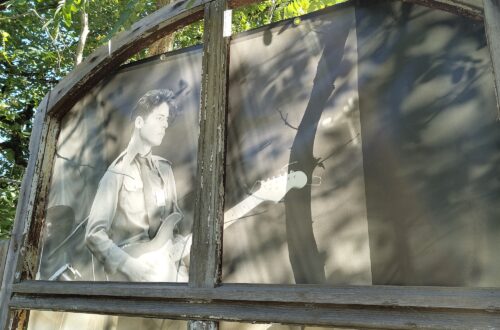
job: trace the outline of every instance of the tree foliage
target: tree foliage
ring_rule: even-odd
[[[45,94],[75,66],[75,54],[86,23],[89,33],[83,45],[83,56],[86,56],[117,33],[127,29],[135,22],[157,9],[158,3],[153,0],[10,0],[0,2],[0,194],[0,238],[8,237],[13,220],[22,176],[28,160],[28,144],[35,109]],[[233,15],[233,33],[244,31],[270,23],[304,14],[344,0],[266,0],[235,11]],[[199,21],[176,32],[172,48],[177,49],[201,43],[203,35],[203,22]],[[149,51],[143,50],[131,60],[147,57]],[[82,22],[82,10],[87,15],[88,23]]]

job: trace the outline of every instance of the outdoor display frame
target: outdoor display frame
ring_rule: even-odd
[[[152,317],[190,320],[189,329],[218,329],[218,320],[248,322],[271,322],[331,326],[375,328],[487,328],[500,325],[500,288],[411,287],[407,286],[349,286],[337,287],[312,285],[221,284],[222,231],[224,195],[224,180],[229,51],[229,37],[223,36],[224,10],[256,2],[251,0],[180,0],[159,10],[136,23],[129,30],[119,34],[89,56],[45,96],[38,107],[29,147],[30,157],[22,185],[0,296],[0,327],[5,329],[22,328],[26,325],[30,309]],[[123,62],[158,39],[203,17],[204,27],[197,180],[189,283],[58,282],[34,281],[38,265],[40,238],[61,118],[71,109],[74,104],[102,79],[116,71]],[[500,0],[483,0],[483,7],[472,0],[411,0],[410,2],[450,12],[484,22],[493,69],[498,106],[500,102]],[[360,2],[352,0],[339,6],[349,6]]]

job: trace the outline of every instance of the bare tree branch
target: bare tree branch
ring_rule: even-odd
[[[0,0],[0,11],[2,11],[6,9],[7,7],[7,5],[5,3],[9,0]]]
[[[62,72],[61,71],[61,66],[62,58],[61,53],[57,45],[58,33],[54,36],[53,37],[49,30],[47,25],[47,21],[34,9],[30,9],[30,11],[34,13],[41,22],[43,23],[44,29],[48,36],[51,40],[52,41],[52,45],[57,55],[58,73]]]
[[[273,21],[274,14],[276,7],[276,0],[272,0],[272,6],[269,8],[268,23],[272,23]]]
[[[341,152],[347,146],[356,140],[360,135],[360,133],[357,133],[356,136],[355,136],[346,142],[344,144],[327,156],[323,158],[318,158],[317,161],[317,165],[323,168],[324,168],[324,162],[332,157],[337,154]]]
[[[288,115],[287,113],[285,117],[282,112],[280,110],[276,110],[280,115],[281,119],[283,120],[285,125],[295,130],[298,130],[298,128],[294,126],[293,126],[288,122],[287,117],[288,119]]]

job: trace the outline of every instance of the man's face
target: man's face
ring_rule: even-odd
[[[169,111],[169,107],[167,103],[162,103],[153,109],[149,115],[145,119],[141,128],[140,129],[140,133],[143,140],[148,143],[152,146],[156,146],[160,145],[165,134],[165,130],[168,126]]]

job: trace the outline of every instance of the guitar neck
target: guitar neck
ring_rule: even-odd
[[[252,195],[250,195],[242,201],[224,213],[224,230],[228,227],[237,222],[238,219],[245,215],[265,200],[258,198]],[[190,248],[192,241],[192,234],[188,234],[186,243]]]
[[[250,195],[242,201],[224,213],[224,229],[233,224],[240,218],[248,213],[264,201],[263,199]]]
[[[277,202],[283,198],[290,189],[295,188],[302,188],[307,182],[307,177],[303,172],[299,171],[294,172],[290,172],[267,180],[262,181],[259,189],[251,195],[248,196],[242,201],[224,213],[224,229],[237,222],[237,220],[246,215],[265,200],[270,201]],[[155,237],[151,242],[141,243],[141,245],[150,244],[160,241],[162,247],[167,243],[172,241],[173,233],[173,228],[162,224],[159,230],[166,228],[167,233],[162,236]],[[192,239],[192,233],[184,237],[184,246],[180,255],[174,260],[179,260],[185,257],[191,249]],[[174,218],[170,223],[174,225],[177,223]],[[163,237],[163,240],[158,238]]]

